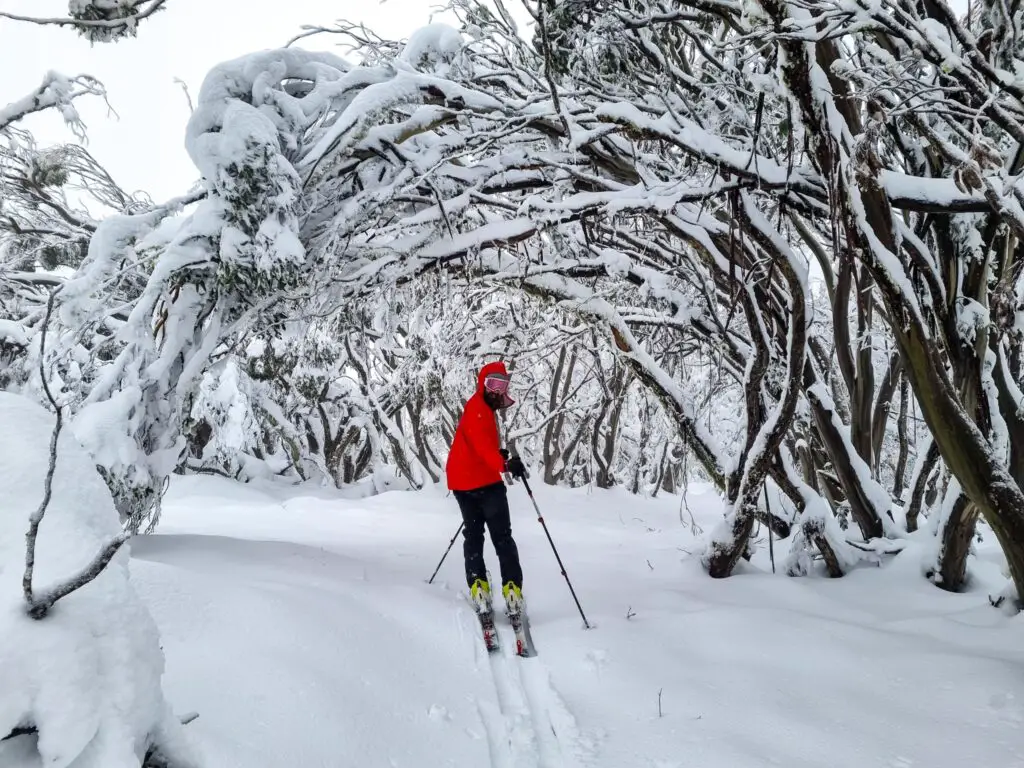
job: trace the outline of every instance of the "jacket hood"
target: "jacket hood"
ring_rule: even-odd
[[[484,391],[484,382],[487,376],[494,374],[508,375],[506,367],[504,363],[500,361],[495,361],[484,365],[480,370],[478,375],[477,392],[482,395]]]
[[[500,361],[496,361],[487,364],[482,367],[478,375],[477,389],[477,393],[480,397],[484,397],[484,382],[487,376],[495,374],[509,375],[504,363]],[[502,402],[497,408],[504,409],[509,407],[516,402],[505,392]]]

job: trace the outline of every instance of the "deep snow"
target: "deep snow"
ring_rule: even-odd
[[[131,584],[128,552],[124,546],[92,582],[59,600],[41,621],[28,617],[22,585],[29,518],[39,508],[48,467],[55,416],[28,398],[0,391],[0,488],[4,489],[0,506],[0,739],[15,730],[34,726],[39,732],[0,741],[0,768],[127,768],[138,765],[153,741],[186,768],[189,756],[179,743],[180,726],[160,692],[163,665],[156,625]],[[65,428],[57,442],[58,458],[52,483],[52,495],[38,529],[32,585],[35,600],[78,576],[121,530],[111,495],[82,445]]]
[[[539,657],[525,661],[510,656],[511,630],[502,624],[505,656],[490,660],[482,649],[475,620],[463,598],[460,538],[433,585],[425,584],[459,524],[455,502],[438,489],[347,500],[328,490],[246,485],[209,477],[174,477],[158,533],[132,541],[132,579],[159,624],[167,662],[164,690],[178,712],[197,710],[201,717],[185,729],[211,766],[413,768],[452,766],[650,768],[807,768],[1024,767],[1024,617],[1010,617],[990,606],[987,597],[1004,586],[992,537],[979,546],[973,592],[951,596],[926,583],[920,571],[929,549],[914,537],[904,552],[881,567],[863,566],[842,580],[772,576],[765,546],[730,580],[711,581],[698,566],[699,550],[678,498],[641,501],[622,492],[534,488],[593,630],[585,630],[523,489],[510,489],[514,529],[527,573],[525,587]],[[715,496],[700,486],[691,488],[688,504],[702,528],[710,531],[721,509]],[[776,542],[780,565],[786,550]]]

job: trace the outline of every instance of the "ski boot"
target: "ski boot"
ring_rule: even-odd
[[[506,615],[511,619],[520,616],[522,612],[523,600],[521,589],[513,582],[509,581],[503,587],[502,591],[506,606]]]
[[[471,598],[479,614],[493,613],[491,595],[489,583],[483,579],[476,579],[470,587],[470,592]]]

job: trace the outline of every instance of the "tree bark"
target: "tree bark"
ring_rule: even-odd
[[[953,592],[961,591],[967,576],[967,560],[975,532],[979,509],[963,493],[959,493],[948,517],[944,520],[940,530],[936,534],[940,541],[940,554],[938,560],[938,571],[932,575],[933,582],[941,588]]]

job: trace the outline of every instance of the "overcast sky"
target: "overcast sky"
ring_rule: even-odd
[[[184,193],[199,174],[184,149],[184,128],[189,116],[188,102],[176,78],[186,82],[194,100],[205,75],[215,64],[257,50],[283,46],[305,24],[330,25],[339,19],[362,22],[384,36],[400,40],[430,21],[438,0],[169,0],[166,9],[140,25],[138,38],[92,46],[72,30],[14,22],[0,18],[0,103],[8,103],[27,94],[50,69],[66,74],[88,73],[106,84],[114,116],[100,99],[88,98],[77,102],[89,129],[89,149],[127,191],[146,190],[157,202]],[[57,113],[51,111],[24,122],[42,145],[75,140]],[[0,0],[0,10],[40,17],[67,16],[68,0]],[[331,50],[337,41],[326,35],[303,40],[302,47]]]

